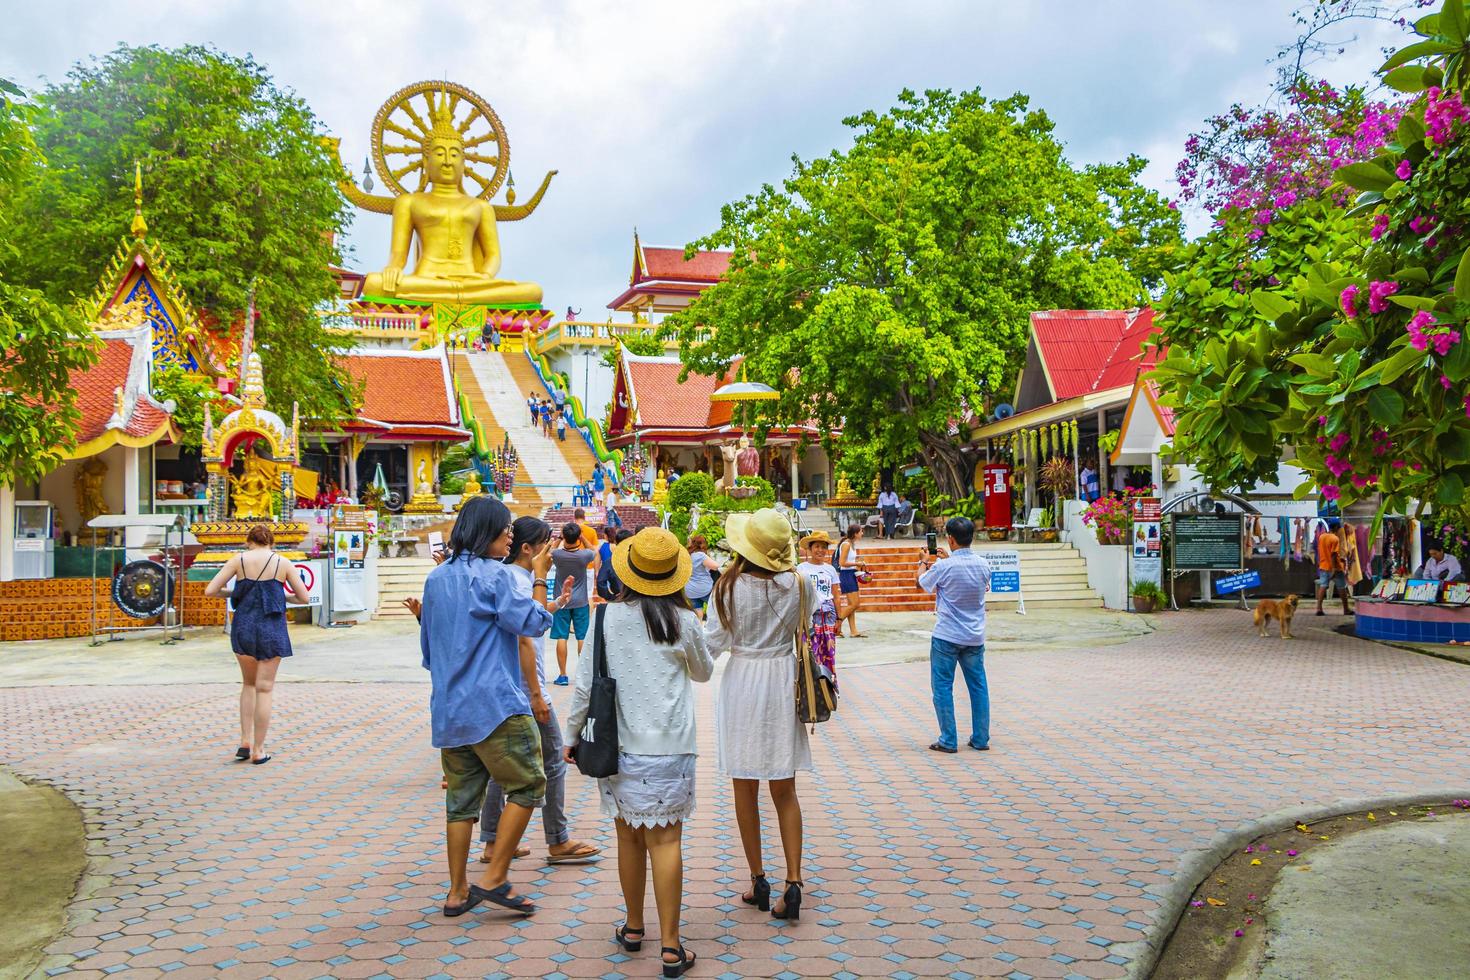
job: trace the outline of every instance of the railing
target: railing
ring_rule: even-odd
[[[630,336],[652,336],[659,324],[637,322],[629,323],[562,321],[535,335],[535,353],[542,354],[564,344],[585,344],[595,346],[611,346]],[[668,350],[677,349],[678,341],[671,338],[664,341],[664,347]],[[707,334],[696,336],[696,340],[701,342],[709,338]]]

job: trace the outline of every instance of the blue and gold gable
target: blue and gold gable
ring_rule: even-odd
[[[86,308],[92,322],[101,327],[117,319],[125,308],[127,320],[144,319],[151,325],[153,336],[153,361],[156,366],[176,365],[190,372],[216,377],[228,373],[223,341],[208,332],[199,313],[175,284],[175,277],[161,248],[147,238],[147,225],[141,209],[141,170],[135,175],[135,213],[128,238],[123,239]]]

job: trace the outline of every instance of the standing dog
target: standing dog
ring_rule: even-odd
[[[1253,619],[1260,636],[1264,637],[1268,635],[1267,628],[1271,619],[1275,618],[1279,625],[1279,634],[1281,638],[1294,638],[1291,632],[1291,623],[1300,598],[1295,594],[1288,594],[1282,600],[1260,599],[1254,610]]]

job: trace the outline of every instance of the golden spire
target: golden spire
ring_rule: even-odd
[[[464,136],[455,124],[448,91],[442,87],[440,91],[441,100],[437,105],[432,107],[430,114],[432,124],[426,142],[435,139],[442,139],[456,141],[462,144],[464,140]]]
[[[248,356],[246,374],[243,387],[243,407],[260,409],[265,407],[265,398],[261,362],[258,354],[251,352]]]
[[[135,214],[132,221],[130,230],[134,237],[141,240],[147,233],[147,224],[143,216],[142,207],[141,163],[135,160]]]

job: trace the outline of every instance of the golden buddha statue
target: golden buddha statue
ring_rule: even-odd
[[[433,484],[431,481],[429,463],[427,456],[420,456],[417,462],[415,491],[409,502],[403,509],[405,513],[441,513],[443,508],[434,492]]]
[[[462,189],[467,161],[500,162],[471,151],[461,126],[455,122],[454,111],[460,96],[443,89],[436,100],[430,93],[430,124],[418,147],[395,148],[398,152],[422,151],[418,166],[394,172],[396,178],[413,169],[421,169],[420,191],[400,193],[392,202],[392,227],[389,261],[382,271],[367,275],[363,289],[365,296],[459,304],[540,304],[543,295],[540,285],[498,279],[502,258],[495,205]],[[411,244],[417,243],[417,264],[407,271]]]
[[[846,500],[855,499],[855,493],[847,476],[844,474],[838,476],[836,492],[833,499]]]
[[[466,502],[475,497],[484,495],[484,490],[477,471],[472,468],[466,478],[461,498],[454,506],[454,510],[458,511],[464,506]]]
[[[257,455],[252,454],[245,457],[242,473],[239,477],[230,476],[232,509],[232,516],[236,519],[273,519],[273,495],[276,488],[273,469],[270,463]]]
[[[650,499],[651,503],[657,505],[661,505],[666,501],[668,494],[668,484],[665,471],[661,468],[657,473],[656,477],[653,483],[652,495]]]

